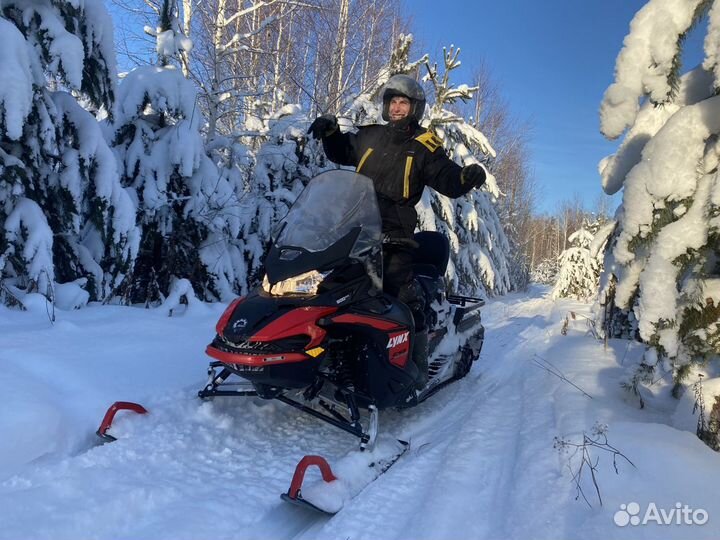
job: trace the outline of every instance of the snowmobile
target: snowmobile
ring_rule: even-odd
[[[420,232],[411,240],[383,239],[380,211],[371,179],[348,170],[332,170],[313,178],[275,229],[265,261],[265,275],[261,286],[247,296],[234,300],[218,320],[215,339],[205,349],[213,361],[209,364],[207,385],[197,393],[203,399],[219,396],[253,396],[278,400],[358,437],[361,449],[372,449],[378,434],[378,412],[384,409],[413,407],[450,382],[465,377],[480,352],[484,337],[480,311],[482,299],[448,294],[444,277],[449,258],[449,243],[441,233]],[[413,270],[426,298],[429,348],[429,383],[420,391],[416,390],[417,366],[411,361],[415,329],[412,311],[397,299],[382,293],[382,242],[410,243],[414,249]]]
[[[335,513],[366,486],[390,468],[409,448],[408,442],[378,435],[379,410],[391,408],[402,409],[419,404],[444,386],[467,375],[479,354],[485,337],[480,310],[482,299],[448,294],[444,277],[449,258],[449,243],[443,235],[432,232],[417,233],[413,240],[383,239],[378,200],[371,179],[350,171],[336,170],[323,173],[311,180],[273,233],[273,240],[265,260],[265,275],[261,285],[250,294],[232,301],[216,324],[216,335],[205,351],[211,358],[206,385],[197,393],[201,400],[219,396],[251,396],[279,400],[360,438],[361,455],[349,455],[340,470],[363,463],[362,469],[337,478],[323,456],[307,455],[298,462],[289,490],[281,495],[283,500],[330,515]],[[395,242],[413,247],[413,271],[425,297],[429,347],[429,381],[420,392],[415,388],[418,372],[411,355],[416,335],[412,310],[397,299],[382,293],[383,243]],[[117,401],[108,409],[96,434],[106,443],[116,439],[109,432],[115,415],[122,410],[145,415],[148,411],[138,403]],[[304,475],[311,465],[319,468],[323,481],[303,487]]]

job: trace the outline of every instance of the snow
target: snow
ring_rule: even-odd
[[[54,286],[54,303],[57,308],[64,310],[69,310],[82,308],[88,303],[90,294],[84,288],[87,283],[87,278],[81,278],[72,282],[64,283],[56,283]]]
[[[416,207],[418,213],[419,229],[442,232],[449,240],[451,249],[451,259],[446,273],[451,289],[470,295],[503,294],[512,288],[509,266],[510,246],[495,206],[496,199],[501,195],[494,176],[488,172],[486,182],[481,189],[475,189],[463,196],[453,200],[432,190],[426,189]],[[449,157],[460,165],[481,164],[477,155],[496,156],[495,152],[485,135],[449,111],[439,108],[436,104],[429,112],[431,121],[441,121],[436,126],[436,134],[442,140]],[[455,119],[447,124],[443,122],[451,118]]]
[[[166,111],[170,114],[187,119],[193,119],[192,127],[198,125],[200,113],[194,118],[195,103],[197,91],[191,82],[184,78],[181,72],[172,66],[142,66],[134,69],[124,78],[118,89],[118,110],[119,116],[116,122],[119,125],[130,122],[143,113],[144,109],[148,105],[155,111]]]
[[[199,300],[197,298],[189,279],[179,279],[172,283],[168,296],[158,309],[168,314],[168,316],[173,316],[173,313],[180,307],[183,297],[188,310],[192,310],[193,313],[202,313],[207,312],[207,308],[205,304]]]
[[[672,92],[668,77],[672,71],[673,61],[676,55],[679,36],[685,33],[693,20],[696,9],[702,0],[651,0],[637,12],[630,25],[630,32],[624,40],[622,49],[617,57],[615,69],[615,81],[606,91],[600,109],[601,132],[609,138],[615,138],[621,135],[625,129],[634,123],[639,109],[639,99],[646,93],[654,103],[665,103]]]
[[[54,277],[54,270],[52,254],[53,238],[53,233],[41,208],[32,200],[25,198],[19,198],[15,205],[15,207],[5,221],[4,225],[5,235],[11,245],[22,246],[22,252],[16,253],[27,266],[25,274],[30,279],[37,283],[39,291],[45,292]]]
[[[204,348],[225,305],[210,304],[169,317],[165,310],[91,304],[81,310],[57,312],[54,324],[33,314],[0,307],[0,377],[5,399],[0,418],[0,539],[147,538],[390,539],[401,538],[546,539],[550,538],[619,539],[623,538],[702,539],[718,538],[720,457],[685,430],[672,428],[674,409],[682,404],[669,396],[668,384],[648,387],[644,410],[618,385],[645,352],[641,344],[611,339],[606,346],[590,337],[584,318],[590,306],[568,300],[550,301],[546,289],[533,288],[528,295],[510,294],[483,307],[487,343],[469,375],[412,410],[380,413],[380,433],[410,441],[410,448],[392,468],[357,494],[332,519],[280,502],[279,494],[286,491],[296,464],[305,454],[320,454],[346,479],[367,472],[355,448],[356,439],[280,403],[231,398],[202,402],[194,394],[206,382]],[[607,440],[638,467],[619,460],[616,475],[610,454],[591,449],[603,502],[600,506],[587,475],[581,481],[592,507],[578,499],[569,468],[578,462],[553,448],[555,436],[577,443],[596,423],[607,424]],[[671,510],[677,502],[707,511],[710,520],[704,525],[615,525],[614,515],[631,502]],[[138,401],[150,409],[149,415],[118,414],[111,432],[119,441],[96,447],[93,435],[107,407],[116,400]],[[549,361],[592,399],[541,367]],[[306,489],[320,478],[316,469],[306,475]],[[576,313],[563,337],[562,322],[570,311]]]
[[[332,471],[337,480],[326,482],[322,480],[305,483],[302,488],[302,498],[326,512],[337,513],[366,487],[382,473],[381,469],[390,464],[393,459],[405,451],[404,445],[398,441],[387,436],[381,436],[373,448],[363,452],[353,450],[333,463]]]
[[[22,135],[22,128],[31,108],[33,95],[33,80],[27,46],[24,38],[15,25],[0,17],[0,63],[3,67],[3,83],[0,87],[0,126],[11,140],[18,140]]]
[[[720,131],[720,97],[713,97],[694,104],[685,106],[673,114],[642,150],[642,160],[630,170],[625,180],[623,203],[622,226],[612,253],[616,261],[625,267],[619,278],[616,305],[626,307],[639,286],[642,292],[635,307],[641,337],[648,341],[657,335],[659,345],[672,357],[678,356],[680,349],[677,320],[682,291],[678,288],[668,288],[668,283],[676,283],[682,271],[677,258],[699,251],[707,244],[709,231],[708,214],[715,174],[698,175],[698,165],[707,156],[713,156],[712,150],[706,150],[706,141]],[[656,232],[657,212],[672,203],[673,221]],[[639,240],[652,243],[651,249],[642,246]],[[690,206],[682,203],[686,200],[692,200]]]
[[[698,397],[695,393],[693,388],[689,388],[682,396],[672,417],[672,425],[677,429],[695,433],[698,425],[698,411],[695,409],[698,404]],[[720,396],[720,377],[715,377],[710,379],[702,380],[699,385],[701,389],[705,411],[706,421],[709,414],[713,407],[716,396]]]
[[[79,207],[83,188],[79,162],[93,165],[92,183],[95,191],[93,195],[107,203],[112,210],[112,216],[109,221],[112,225],[114,244],[121,245],[123,238],[131,238],[128,251],[136,251],[132,241],[138,234],[135,226],[136,208],[129,195],[121,186],[118,176],[115,156],[104,138],[99,124],[91,114],[78,105],[77,101],[67,92],[56,92],[52,94],[52,99],[62,120],[73,127],[78,140],[78,149],[66,148],[63,159],[65,168],[61,176],[62,184],[73,195],[73,199]],[[76,228],[80,227],[79,216],[75,216],[78,221]],[[101,259],[101,254],[97,254],[96,260]]]
[[[705,176],[699,182],[693,203],[688,212],[676,221],[664,227],[658,234],[656,247],[649,258],[639,280],[643,293],[636,308],[641,336],[649,340],[656,331],[656,326],[661,320],[672,321],[676,316],[678,298],[668,290],[668,283],[676,282],[676,277],[680,270],[673,262],[688,251],[700,249],[707,241],[708,233],[705,213],[710,184],[710,176]],[[658,331],[660,338],[659,342],[672,358],[677,355],[679,345],[677,329],[672,328]]]
[[[705,37],[704,43],[705,59],[703,63],[703,68],[708,71],[711,71],[714,75],[715,80],[720,80],[720,12],[720,4],[713,3],[710,8],[708,15],[708,31]]]
[[[159,57],[163,56],[170,57],[176,56],[180,52],[190,52],[192,49],[192,42],[189,38],[177,33],[175,30],[171,29],[163,32],[158,32],[156,36],[156,51]]]
[[[29,3],[23,11],[23,19],[25,24],[29,24],[30,20],[36,16],[40,19],[39,29],[46,35],[45,39],[48,44],[48,50],[50,58],[46,67],[51,73],[64,76],[65,80],[75,89],[81,89],[83,74],[83,65],[85,58],[83,44],[79,37],[67,31],[61,13],[53,7],[39,3],[35,5]]]

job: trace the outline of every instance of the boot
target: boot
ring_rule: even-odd
[[[427,384],[429,379],[428,368],[428,333],[427,328],[416,332],[413,345],[412,354],[412,360],[418,370],[418,374],[415,380],[415,386],[417,390],[422,390]]]

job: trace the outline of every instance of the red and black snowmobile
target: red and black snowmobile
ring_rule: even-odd
[[[310,182],[273,233],[273,242],[266,257],[264,282],[256,291],[231,303],[216,325],[217,335],[205,352],[212,357],[207,385],[198,393],[202,399],[217,396],[257,396],[281,401],[359,437],[362,449],[373,445],[378,434],[378,410],[415,406],[446,384],[465,376],[480,352],[485,334],[480,317],[481,299],[446,294],[444,275],[449,256],[448,240],[440,233],[420,232],[415,237],[414,273],[427,298],[429,329],[429,382],[421,392],[414,389],[417,369],[411,358],[414,334],[413,316],[408,306],[382,292],[382,226],[372,180],[350,171],[336,170],[323,173]]]

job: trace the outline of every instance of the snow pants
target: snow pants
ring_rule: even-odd
[[[411,309],[415,323],[416,331],[421,331],[425,329],[426,320],[425,313],[425,299],[420,286],[413,278],[412,264],[413,258],[411,248],[397,245],[384,245],[383,250],[383,288],[385,293],[397,298]]]

